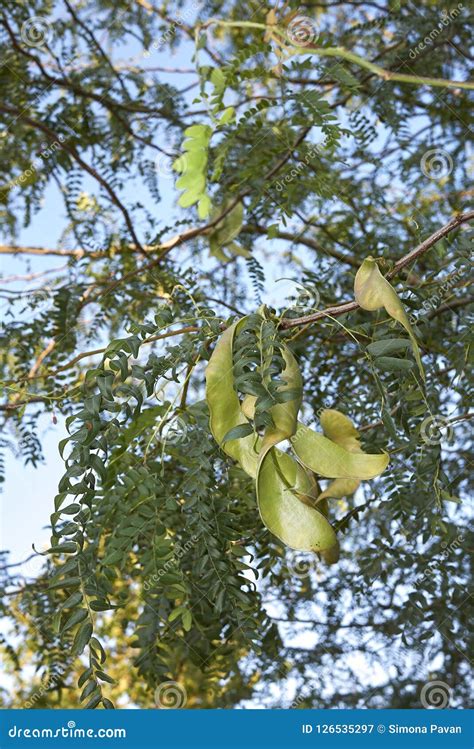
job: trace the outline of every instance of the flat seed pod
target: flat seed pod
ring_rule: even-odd
[[[320,422],[325,436],[351,452],[359,453],[363,452],[360,444],[358,431],[347,416],[334,409],[324,409],[320,415]],[[328,487],[318,496],[318,502],[326,498],[338,499],[351,495],[357,490],[361,483],[360,479],[351,479],[337,478],[328,485]]]
[[[223,443],[225,435],[232,429],[241,424],[246,424],[247,420],[241,411],[239,399],[233,386],[232,350],[234,337],[239,325],[242,325],[246,317],[225,331],[219,340],[211,357],[206,370],[206,394],[210,412],[210,426],[213,436],[225,452],[240,464],[244,471],[255,479],[257,473],[258,453],[256,447],[256,437],[252,435],[239,439],[234,439]]]
[[[275,395],[268,397],[268,425],[262,438],[252,428],[257,398],[247,393],[241,402],[234,386],[233,351],[235,335],[248,324],[246,316],[225,331],[218,342],[209,362],[206,373],[206,391],[210,414],[210,426],[213,435],[224,451],[238,463],[256,481],[257,501],[262,521],[269,530],[291,548],[303,551],[325,552],[328,564],[338,560],[339,549],[335,533],[327,518],[327,496],[337,497],[353,493],[362,479],[369,479],[381,474],[388,464],[388,454],[368,455],[362,451],[357,430],[346,416],[333,409],[322,411],[321,420],[325,434],[319,434],[299,423],[298,418],[302,395],[302,379],[297,361],[289,349],[280,342],[279,347],[283,361],[281,380]],[[318,495],[318,486],[313,474],[336,479],[323,493]],[[290,441],[297,460],[290,454],[280,451],[276,446],[285,439]],[[266,324],[262,314],[262,325]]]
[[[257,491],[259,510],[265,526],[284,543],[291,548],[302,551],[312,551],[319,552],[331,549],[337,543],[335,532],[323,514],[302,502],[295,493],[309,494],[313,486],[307,474],[290,455],[272,448],[262,460],[257,479]]]
[[[353,453],[321,434],[315,432],[303,424],[299,424],[298,430],[292,439],[292,447],[299,460],[307,467],[322,477],[331,478],[358,479],[362,480],[374,478],[382,473],[388,465],[389,457],[386,453],[378,454]]]
[[[369,311],[373,311],[383,307],[389,315],[404,327],[410,337],[415,358],[422,378],[425,378],[418,345],[416,338],[402,303],[394,289],[381,273],[375,260],[370,255],[363,262],[356,275],[354,286],[355,298],[360,307]]]

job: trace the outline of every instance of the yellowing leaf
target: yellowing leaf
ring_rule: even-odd
[[[300,499],[300,497],[310,497],[314,490],[314,483],[304,469],[289,455],[278,450],[274,446],[278,443],[291,437],[297,429],[297,418],[301,402],[301,393],[302,383],[300,371],[296,360],[290,351],[285,346],[282,351],[285,364],[282,374],[285,384],[280,390],[295,391],[298,395],[286,402],[277,404],[270,409],[273,422],[273,426],[268,427],[262,441],[257,471],[257,498],[259,510],[265,526],[289,547],[303,551],[319,551],[330,549],[336,542],[335,532],[323,514]]]
[[[234,244],[233,240],[238,236],[241,230],[243,221],[243,204],[240,200],[212,230],[209,235],[210,253],[225,263],[231,259],[224,254],[223,248],[227,246],[232,250]],[[211,218],[215,219],[222,211],[225,206],[216,208]],[[244,251],[236,253],[234,249],[234,254],[249,254]]]
[[[308,551],[328,550],[336,544],[335,532],[322,513],[301,501],[300,497],[315,496],[315,482],[305,470],[290,456],[273,447],[279,442],[292,436],[297,426],[297,417],[301,399],[301,377],[296,360],[285,346],[282,351],[285,365],[282,375],[284,382],[280,390],[290,390],[296,393],[295,397],[283,403],[277,403],[270,410],[274,424],[267,429],[263,439],[252,434],[223,442],[226,435],[240,425],[246,425],[254,413],[255,397],[247,396],[241,404],[233,385],[232,351],[234,338],[239,329],[245,322],[245,318],[224,332],[217,344],[209,362],[206,373],[207,400],[209,405],[211,431],[225,452],[240,464],[249,475],[256,479],[258,507],[265,526],[291,548]]]
[[[391,285],[381,273],[375,260],[370,255],[364,261],[356,274],[354,288],[355,298],[360,307],[369,311],[373,311],[383,307],[390,316],[401,324],[406,330],[411,340],[415,358],[422,378],[425,378],[418,345],[412,328],[401,301]]]
[[[261,459],[263,459],[265,452],[271,447],[286,439],[290,439],[297,429],[297,420],[298,414],[301,404],[302,380],[299,368],[295,358],[286,345],[282,350],[285,367],[282,373],[282,378],[286,383],[280,387],[280,393],[286,390],[295,392],[299,395],[285,402],[275,404],[270,410],[274,426],[269,427],[265,432],[262,444],[262,451]]]
[[[323,499],[327,498],[338,499],[352,495],[359,487],[362,482],[358,479],[348,479],[338,478],[333,480],[323,492],[318,496],[318,502]]]

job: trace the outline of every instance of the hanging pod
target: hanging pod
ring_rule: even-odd
[[[284,365],[281,375],[283,383],[277,388],[278,400],[269,409],[270,422],[262,436],[254,432],[251,422],[254,416],[256,397],[246,395],[241,402],[234,386],[233,363],[234,339],[246,324],[247,317],[235,323],[225,331],[217,343],[206,370],[206,395],[210,413],[210,426],[213,436],[224,451],[239,464],[246,473],[255,479],[258,507],[264,525],[286,545],[296,550],[319,552],[329,564],[338,560],[339,548],[335,532],[328,520],[326,498],[351,493],[361,480],[379,475],[386,468],[389,458],[387,454],[369,455],[362,452],[355,429],[348,418],[333,409],[323,412],[321,421],[325,434],[318,434],[297,422],[302,396],[302,378],[296,359],[284,343],[279,343]],[[326,491],[320,494],[313,474],[336,479]],[[284,452],[275,446],[289,439],[291,452]],[[345,484],[336,485],[338,480],[344,480]]]
[[[298,412],[301,404],[301,394],[283,403],[277,403],[270,409],[273,425],[265,430],[263,437],[253,434],[224,441],[225,436],[235,428],[249,424],[248,418],[253,415],[255,399],[247,397],[241,404],[233,385],[233,340],[245,322],[245,317],[226,330],[218,342],[208,364],[206,372],[206,394],[210,412],[210,425],[213,436],[225,452],[240,464],[243,470],[256,480],[258,506],[264,525],[288,546],[295,549],[309,551],[320,551],[331,548],[336,542],[334,530],[322,513],[301,501],[297,495],[309,496],[315,487],[306,471],[289,455],[277,449],[275,445],[291,437],[296,430]],[[282,389],[292,390],[301,393],[301,377],[297,363],[290,351],[284,346],[283,353],[285,368],[282,375],[285,380]]]
[[[381,273],[376,261],[369,255],[363,262],[355,277],[354,288],[355,298],[360,307],[365,310],[374,311],[383,307],[389,315],[403,326],[409,335],[412,344],[413,352],[423,381],[425,376],[416,337],[402,303],[394,289]]]

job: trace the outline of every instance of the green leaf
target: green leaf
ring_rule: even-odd
[[[182,619],[183,627],[185,631],[190,631],[192,626],[192,616],[191,611],[187,610],[182,614]]]
[[[113,566],[119,562],[123,559],[123,552],[119,550],[113,550],[105,556],[101,563],[105,566]]]
[[[177,187],[184,190],[178,200],[178,204],[182,207],[187,208],[197,203],[199,218],[204,219],[210,214],[211,202],[206,192],[208,153],[209,141],[213,131],[211,127],[206,125],[192,125],[185,130],[186,139],[183,144],[184,154],[177,158],[173,165],[173,169],[182,175],[176,182]]]
[[[71,652],[73,656],[77,656],[82,654],[86,645],[89,641],[92,635],[93,629],[92,624],[88,621],[82,623],[77,632],[74,639]]]
[[[47,553],[53,554],[72,553],[77,552],[77,544],[74,542],[66,542],[49,548]]]
[[[90,608],[93,610],[98,612],[110,610],[114,608],[111,604],[104,600],[97,599],[95,600],[90,601]]]
[[[81,508],[80,504],[76,503],[73,503],[61,509],[60,513],[63,514],[73,515],[78,513],[79,512]]]
[[[389,410],[385,404],[382,408],[381,417],[383,423],[393,440],[397,441],[397,430],[391,414]],[[423,413],[425,410],[425,406],[423,406]]]
[[[89,668],[84,671],[79,678],[77,684],[78,682],[78,687],[81,688],[90,677],[93,673],[93,669],[89,667]]]
[[[243,221],[243,204],[240,200],[212,230],[209,235],[209,242],[211,255],[214,255],[225,262],[229,259],[222,253],[221,248],[233,245],[233,241],[239,234],[241,230]],[[226,209],[226,203],[222,206],[215,209],[215,214],[211,217],[214,219]],[[239,248],[239,252],[234,254],[247,254]]]
[[[88,616],[88,612],[86,608],[82,608],[74,611],[72,615],[68,618],[63,627],[61,632],[66,632],[77,624],[81,622]]]
[[[176,182],[176,186],[178,189],[187,190],[192,192],[195,191],[201,194],[205,187],[206,181],[204,175],[198,173],[192,172],[188,169],[184,175],[179,178]]]
[[[404,371],[412,369],[414,365],[411,360],[397,358],[393,357],[383,356],[376,359],[374,363],[377,368],[386,371]]]
[[[104,663],[106,659],[106,654],[102,645],[99,640],[95,637],[92,637],[90,641],[90,645],[93,649],[97,651],[99,655],[101,663]]]
[[[224,126],[228,124],[234,119],[235,115],[235,110],[233,106],[226,108],[226,109],[222,115],[219,120],[219,126]]]
[[[49,584],[49,589],[53,589],[64,588],[74,587],[80,583],[81,581],[80,577],[75,576],[75,577],[64,578]]]
[[[82,601],[83,595],[81,591],[76,591],[70,595],[62,605],[62,609],[73,608]]]
[[[111,684],[115,684],[116,682],[113,678],[104,672],[100,670],[96,670],[95,675],[95,676],[103,681],[104,681]]]
[[[221,93],[225,90],[226,84],[226,78],[222,70],[218,68],[214,68],[211,74],[210,79],[214,87],[216,93]]]
[[[248,424],[241,424],[229,430],[223,439],[223,443],[230,440],[236,439],[240,439],[249,435],[253,434],[253,428],[251,424],[247,423]]]
[[[53,631],[57,634],[59,634],[61,627],[61,623],[62,611],[60,608],[54,615],[52,621],[52,627]]]
[[[82,692],[80,698],[82,702],[86,697],[87,697],[94,692],[98,690],[98,685],[96,681],[92,679],[85,687]]]
[[[184,208],[192,206],[200,200],[202,195],[202,191],[198,188],[198,189],[189,190],[181,194],[178,200],[179,205]]]
[[[84,706],[84,709],[93,709],[98,706],[101,701],[102,697],[100,692],[98,692],[98,694],[93,696],[91,700]]]
[[[181,616],[186,610],[187,609],[183,606],[178,606],[171,611],[168,617],[168,622],[171,622],[175,620]]]
[[[198,203],[198,214],[199,218],[204,220],[209,216],[211,209],[212,205],[211,200],[207,194],[204,194],[200,199]]]
[[[410,346],[410,341],[405,338],[393,338],[391,339],[385,339],[373,342],[367,346],[367,351],[374,357],[382,356],[404,350]]]
[[[207,125],[198,124],[190,126],[184,130],[184,134],[186,137],[205,141],[209,139],[212,134],[212,128]]]

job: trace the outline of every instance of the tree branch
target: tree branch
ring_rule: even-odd
[[[42,353],[41,361],[37,360],[35,364],[35,371],[31,370],[28,376],[15,381],[15,383],[29,381],[35,379],[45,379],[49,377],[53,377],[62,372],[68,369],[81,360],[99,354],[104,353],[108,347],[104,347],[80,353],[70,360],[53,371],[42,375],[36,375],[37,369],[46,355],[46,348]],[[194,332],[196,332],[200,329],[195,326],[188,326],[186,327],[149,337],[142,342],[142,345],[152,343],[159,340],[164,339],[178,335]],[[8,404],[13,406],[16,404]]]
[[[304,245],[318,252],[321,252],[339,260],[353,267],[358,268],[359,264],[357,260],[351,256],[337,250],[337,249],[323,246],[313,239],[305,237],[301,235],[283,231],[279,231],[275,238],[277,238]],[[250,233],[256,233],[262,235],[267,235],[267,229],[260,225],[244,225],[241,232]]]
[[[27,116],[19,109],[0,104],[0,111],[17,117],[35,129],[42,131],[50,137],[59,142],[61,148],[73,158],[81,167],[85,171],[91,176],[104,188],[112,202],[120,211],[122,214],[133,242],[141,253],[146,254],[137,236],[128,211],[107,181],[92,167],[83,160],[75,148],[67,143],[59,137],[57,133],[45,124]]]
[[[474,91],[474,81],[461,81],[399,73],[384,68],[342,47],[328,47],[308,46],[300,47],[292,45],[287,57],[291,57],[301,54],[314,54],[320,57],[332,57],[343,59],[371,72],[386,81],[392,81],[446,88],[460,88]],[[227,21],[215,18],[211,18],[202,24],[200,28],[206,28],[215,25],[230,28],[249,28],[264,31],[271,34],[275,40],[275,34],[281,39],[275,43],[284,46],[287,51],[287,32],[275,25],[271,26],[261,23],[246,21]]]
[[[402,269],[415,260],[439,241],[462,224],[474,220],[474,210],[463,214],[459,214],[451,219],[448,223],[439,229],[410,252],[395,263],[393,269],[387,274],[386,279],[392,279]],[[302,317],[282,320],[279,326],[283,329],[287,329],[312,323],[323,318],[339,316],[348,312],[356,310],[360,307],[357,302],[353,301],[330,307],[324,310],[318,311],[310,315]]]

